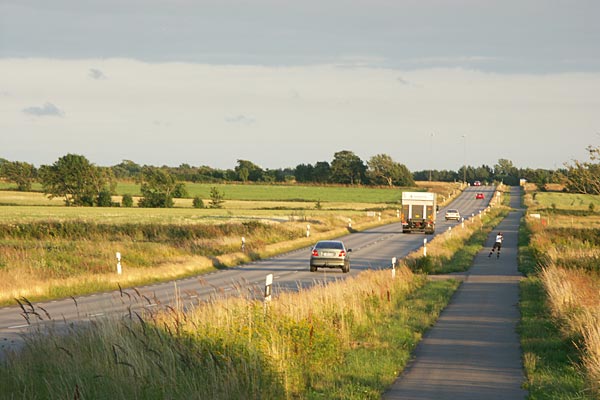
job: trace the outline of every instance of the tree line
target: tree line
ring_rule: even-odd
[[[81,155],[67,154],[51,165],[43,165],[38,168],[28,162],[0,159],[0,177],[17,185],[17,190],[30,191],[34,182],[40,182],[44,192],[50,197],[63,197],[66,205],[83,206],[112,206],[111,196],[115,191],[117,180],[132,180],[140,184],[142,196],[138,203],[139,207],[172,207],[174,198],[188,197],[184,182],[215,183],[238,182],[325,184],[366,185],[397,187],[413,187],[416,181],[441,181],[445,182],[462,181],[502,182],[509,185],[518,185],[521,178],[543,187],[546,183],[563,183],[568,191],[578,193],[600,194],[600,148],[589,146],[587,149],[591,158],[587,161],[577,161],[558,170],[536,169],[522,169],[515,167],[510,160],[501,159],[492,167],[484,165],[478,167],[464,166],[457,170],[426,170],[411,172],[405,165],[394,160],[387,154],[375,155],[365,162],[352,151],[344,150],[335,153],[331,161],[320,161],[313,164],[299,164],[295,168],[265,169],[250,161],[239,159],[233,169],[218,169],[207,166],[194,167],[184,163],[177,167],[140,165],[130,160],[124,160],[119,164],[108,167],[97,166]],[[211,206],[219,207],[223,200],[223,195],[214,187],[211,191]],[[132,203],[131,196],[125,195],[122,202],[126,206]],[[204,207],[201,199],[194,199],[194,206]]]

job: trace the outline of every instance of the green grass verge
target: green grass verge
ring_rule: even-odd
[[[342,399],[347,400],[380,399],[383,392],[389,388],[405,367],[413,350],[421,339],[424,332],[434,325],[442,311],[459,285],[456,280],[430,281],[398,303],[391,314],[381,316],[377,322],[356,333],[356,347],[346,353],[341,364],[315,377],[312,382],[319,382],[307,389],[306,399]]]
[[[547,295],[540,280],[537,276],[537,265],[529,246],[530,233],[523,222],[519,232],[519,268],[527,277],[520,282],[520,299],[519,306],[521,314],[521,319],[518,330],[520,334],[524,365],[527,381],[526,388],[529,392],[529,399],[545,399],[560,400],[583,399],[595,399],[590,393],[586,393],[586,383],[582,371],[577,367],[579,356],[577,350],[572,342],[564,340],[547,307]]]

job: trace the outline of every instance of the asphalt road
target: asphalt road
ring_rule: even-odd
[[[518,304],[520,274],[517,269],[517,243],[519,223],[523,213],[520,209],[520,188],[512,188],[511,193],[511,207],[517,210],[510,213],[489,236],[485,248],[478,253],[471,269],[465,274],[463,282],[433,328],[424,337],[417,347],[412,360],[397,381],[382,397],[386,400],[432,400],[479,399],[489,400],[524,399],[528,393],[520,387],[524,380],[519,339],[516,329],[519,318]],[[498,231],[503,232],[505,238],[500,257],[487,257]]]
[[[17,349],[23,342],[22,336],[32,331],[42,330],[51,325],[60,329],[60,325],[67,326],[74,322],[87,322],[110,314],[123,315],[133,311],[140,312],[178,303],[186,307],[211,298],[238,293],[260,295],[264,289],[267,274],[273,274],[273,295],[282,290],[291,290],[356,275],[366,269],[390,268],[392,257],[401,258],[423,245],[423,239],[432,237],[419,234],[402,234],[401,224],[395,223],[348,235],[341,238],[352,251],[351,272],[345,275],[338,269],[321,269],[313,273],[309,272],[308,264],[310,253],[308,247],[272,258],[191,278],[130,289],[30,304],[23,302],[21,307],[17,305],[0,308],[0,357],[3,349]],[[469,187],[447,208],[457,208],[465,218],[476,217],[487,206],[494,192],[495,187]],[[444,208],[438,214],[436,234],[446,231],[450,227],[458,226],[460,222],[444,220]],[[475,192],[485,192],[485,200],[475,200]]]

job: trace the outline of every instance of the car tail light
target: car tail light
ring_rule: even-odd
[[[314,256],[319,256],[319,254],[317,250],[315,249],[313,249],[312,254]]]
[[[340,257],[344,257],[346,254],[347,253],[343,250],[341,250],[338,256]]]

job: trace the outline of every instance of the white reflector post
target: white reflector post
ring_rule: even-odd
[[[117,272],[120,276],[122,273],[122,268],[120,260],[121,262],[121,254],[120,252],[116,252],[117,264]]]
[[[273,278],[273,274],[268,274],[266,277],[264,299],[266,302],[271,301],[272,288]]]

